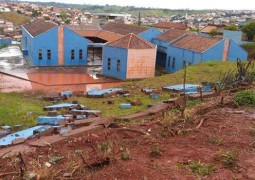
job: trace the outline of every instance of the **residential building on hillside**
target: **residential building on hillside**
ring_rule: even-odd
[[[36,66],[68,66],[87,65],[87,46],[90,41],[76,33],[70,29],[64,26],[58,26],[57,24],[50,22],[46,22],[42,20],[36,20],[23,26],[22,27],[22,48],[23,54],[27,56],[30,61],[31,65]]]
[[[247,52],[234,41],[230,39],[226,39],[206,37],[196,35],[188,32],[177,30],[169,30],[153,40],[154,44],[158,45],[158,50],[156,63],[161,66],[164,67],[167,72],[172,73],[177,71],[181,69],[186,65],[186,66],[202,62],[209,61],[236,61],[237,59],[242,60],[247,60],[248,55]]]
[[[154,27],[158,29],[162,32],[166,32],[167,30],[174,29],[183,30],[187,30],[188,28],[185,24],[181,23],[165,22],[159,22],[155,24],[151,27]]]
[[[128,79],[139,79],[143,78],[154,77],[155,73],[156,47],[155,45],[149,42],[134,34],[131,33],[123,37],[114,41],[107,43],[103,48],[103,75],[125,80]]]

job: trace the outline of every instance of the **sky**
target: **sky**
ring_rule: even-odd
[[[128,6],[145,7],[161,8],[174,9],[227,9],[240,10],[244,9],[251,10],[255,10],[255,0],[71,0],[73,1],[67,0],[38,0],[44,2],[50,1],[66,3],[88,4],[107,5],[105,4],[114,5]]]

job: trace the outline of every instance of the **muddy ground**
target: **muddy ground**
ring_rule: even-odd
[[[7,179],[20,179],[20,167],[26,169],[25,176],[35,176],[39,179],[141,179],[145,180],[152,179],[255,179],[255,132],[253,128],[255,127],[255,110],[250,108],[242,107],[233,107],[231,97],[228,97],[223,106],[220,105],[220,97],[217,98],[207,99],[204,103],[185,112],[186,118],[181,118],[179,111],[172,111],[160,115],[148,117],[135,123],[132,121],[125,122],[126,125],[115,124],[110,126],[110,128],[62,141],[55,144],[50,144],[46,147],[37,148],[34,152],[22,155],[24,159],[25,167],[20,165],[20,160],[16,156],[12,157],[1,157],[0,164],[0,178]],[[202,175],[192,170],[188,165],[192,162],[197,162],[212,167],[212,171],[207,175]],[[228,152],[234,153],[236,155],[230,167],[226,165],[222,155]],[[50,168],[45,164],[51,163]]]

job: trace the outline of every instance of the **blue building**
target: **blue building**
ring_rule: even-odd
[[[185,31],[175,30],[170,30],[165,33],[154,39],[153,42],[158,45],[157,59],[156,61],[157,65],[164,67],[167,72],[172,73],[177,71],[183,68],[186,63],[186,66],[193,64],[196,64],[201,62],[212,61],[235,61],[238,59],[243,60],[247,60],[248,55],[247,52],[234,41],[230,39],[225,39],[205,37],[200,36]]]
[[[231,39],[237,43],[237,44],[241,45],[246,44],[255,43],[255,36],[254,38],[249,40],[249,38],[241,31],[236,31],[224,30],[223,33],[223,38]]]
[[[7,45],[8,45],[12,44],[12,40],[9,38],[0,38],[0,47]]]
[[[24,55],[27,56],[30,61],[31,65],[36,66],[69,66],[86,65],[87,61],[87,46],[90,41],[83,37],[66,27],[62,26],[58,26],[57,24],[40,20],[36,20],[23,26],[22,27],[22,50]]]
[[[136,35],[131,33],[121,38],[111,42],[107,43],[103,48],[103,75],[116,78],[125,80],[128,79],[138,79],[143,78],[154,77],[155,73],[156,46],[153,44]]]

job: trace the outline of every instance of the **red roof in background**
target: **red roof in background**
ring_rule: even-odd
[[[216,44],[223,39],[218,38],[204,37],[196,35],[189,34],[191,35],[187,35],[174,42],[172,45],[177,47],[194,51],[199,52],[203,52]]]
[[[111,46],[119,48],[132,49],[151,49],[156,47],[155,45],[141,38],[134,34],[131,33],[121,38],[114,41],[110,42],[105,45],[110,46]]]
[[[186,34],[188,34],[188,32],[183,30],[181,30],[171,29],[167,31],[156,38],[158,40],[164,41],[168,43],[171,43],[181,37]]]
[[[184,24],[180,23],[166,22],[160,22],[158,23],[153,25],[153,27],[167,29],[173,29],[186,30],[188,27]]]
[[[75,32],[84,37],[97,37],[101,39],[105,40],[109,42],[116,40],[124,36],[119,34],[118,34],[104,30],[75,30]]]
[[[105,30],[119,34],[124,35],[128,35],[126,34],[132,33],[137,35],[149,29],[149,27],[135,25],[127,24],[113,22],[111,23],[106,24],[103,28],[103,30]]]
[[[56,24],[51,22],[47,22],[43,20],[39,20],[41,19],[37,20],[36,20],[24,25],[23,27],[34,37],[39,35],[57,26]]]

